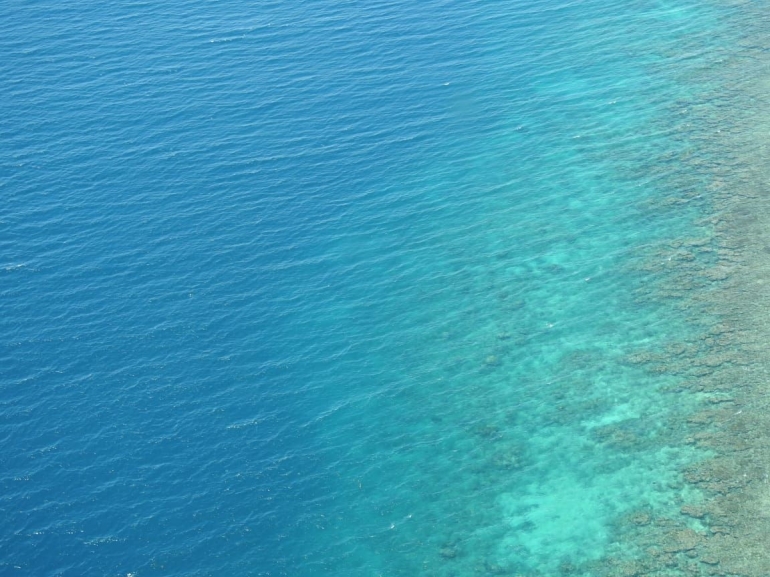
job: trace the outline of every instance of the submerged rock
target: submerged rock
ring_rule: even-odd
[[[667,553],[674,553],[690,551],[696,547],[701,543],[703,537],[692,529],[682,529],[673,531],[667,534],[663,546],[663,551]]]
[[[458,553],[456,549],[452,547],[444,547],[440,549],[440,555],[445,559],[455,559]]]
[[[705,516],[706,512],[703,508],[696,505],[684,505],[680,510],[683,515],[686,515],[694,518],[701,519]]]

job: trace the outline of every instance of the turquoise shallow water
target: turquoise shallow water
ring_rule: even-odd
[[[709,239],[708,202],[683,160],[695,154],[685,113],[707,90],[703,75],[730,47],[730,30],[741,8],[694,2],[510,2],[262,3],[185,1],[170,7],[151,2],[10,3],[1,26],[0,97],[0,220],[2,317],[0,321],[0,496],[3,573],[18,575],[427,575],[556,574],[610,556],[634,556],[636,544],[617,537],[616,523],[632,510],[667,515],[702,497],[682,482],[680,467],[702,456],[677,425],[697,400],[675,390],[677,375],[653,374],[628,359],[640,351],[663,350],[710,323],[653,296],[666,277],[644,269],[657,242],[673,239]]]

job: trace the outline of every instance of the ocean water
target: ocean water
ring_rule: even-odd
[[[714,395],[687,384],[714,364],[691,344],[705,334],[718,335],[719,312],[702,304],[724,277],[683,284],[681,271],[718,265],[721,246],[709,171],[719,164],[719,147],[703,145],[710,115],[725,112],[731,94],[720,68],[740,45],[741,31],[763,4],[681,0],[330,2],[38,2],[9,0],[0,23],[0,439],[0,573],[4,575],[231,575],[352,576],[605,575],[643,555],[648,543],[627,528],[672,524],[700,533],[707,530],[703,516],[681,514],[710,496],[684,472],[719,449],[691,442],[692,417]]]

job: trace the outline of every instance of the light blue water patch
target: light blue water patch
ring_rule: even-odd
[[[662,349],[703,328],[700,322],[653,298],[657,279],[640,270],[648,246],[675,237],[709,238],[709,228],[692,224],[709,206],[701,197],[665,210],[659,200],[691,193],[694,183],[677,160],[692,152],[678,113],[701,94],[694,75],[731,41],[720,35],[721,8],[693,2],[476,2],[297,3],[184,2],[169,6],[145,2],[10,3],[1,27],[0,97],[0,256],[0,347],[2,570],[14,575],[406,575],[547,574],[609,555],[634,555],[634,544],[613,542],[613,526],[623,514],[642,508],[664,516],[698,497],[681,483],[678,469],[696,456],[676,424],[691,402],[666,392],[678,377],[652,374],[627,360],[637,350]]]

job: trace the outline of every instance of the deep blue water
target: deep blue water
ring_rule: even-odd
[[[731,42],[728,24],[740,19],[740,9],[684,0],[337,2],[63,2],[7,1],[0,24],[0,487],[0,566],[2,575],[399,575],[552,574],[564,562],[580,564],[625,546],[610,537],[613,520],[636,506],[667,512],[682,503],[672,483],[696,449],[670,443],[662,423],[683,407],[660,392],[671,377],[654,378],[622,360],[628,354],[692,330],[693,321],[663,302],[633,298],[656,280],[634,269],[641,249],[661,239],[710,234],[696,219],[704,207],[698,199],[676,210],[652,210],[649,203],[677,192],[684,176],[674,157],[691,151],[677,114],[705,88],[692,78]],[[617,423],[650,441],[631,454],[601,441],[594,430]]]

